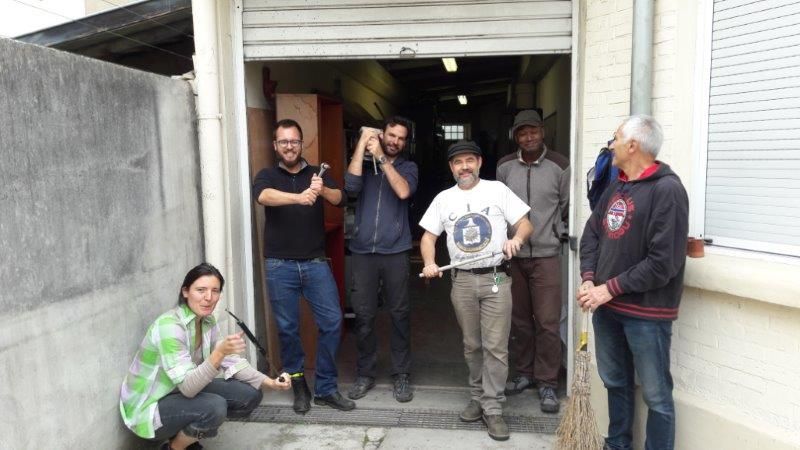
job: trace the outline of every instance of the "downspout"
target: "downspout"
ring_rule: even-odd
[[[202,194],[201,199],[205,254],[206,261],[214,265],[224,274],[226,270],[226,244],[225,203],[222,134],[222,122],[218,62],[218,51],[216,6],[214,0],[192,0],[193,29],[195,50],[194,61],[200,159],[201,183]]]
[[[632,48],[631,67],[630,114],[651,114],[652,96],[652,67],[654,0],[634,0],[633,8]]]

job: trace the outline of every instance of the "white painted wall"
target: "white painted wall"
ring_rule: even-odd
[[[86,15],[89,15],[126,5],[139,2],[142,0],[84,0],[85,5]]]
[[[14,37],[67,22],[85,16],[84,0],[0,0],[0,37]]]
[[[672,362],[677,412],[677,449],[779,449],[800,448],[800,388],[796,380],[800,367],[800,289],[795,280],[800,272],[800,261],[796,258],[780,258],[754,252],[732,251],[706,247],[706,258],[688,260],[681,314],[673,329]],[[583,4],[586,19],[583,30],[580,90],[583,94],[583,107],[578,119],[580,151],[578,174],[584,174],[593,163],[597,152],[628,112],[632,5],[631,0],[586,0]],[[692,143],[697,127],[693,121],[694,97],[699,92],[694,80],[701,2],[678,0],[670,2],[655,2],[653,114],[664,126],[665,140],[660,159],[671,165],[681,177],[688,190],[703,179],[693,172],[695,152]],[[599,379],[595,378],[593,397],[602,432],[607,426],[605,392]],[[589,213],[583,185],[581,181],[579,224],[585,223]],[[640,403],[636,434],[641,446],[645,416],[644,405]]]

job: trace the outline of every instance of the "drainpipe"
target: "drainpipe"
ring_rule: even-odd
[[[631,73],[630,102],[630,114],[651,114],[652,92],[652,68],[654,0],[634,0],[633,7],[632,50]]]
[[[192,0],[193,31],[195,48],[194,63],[196,86],[201,179],[203,224],[205,255],[206,261],[214,265],[224,274],[226,267],[226,239],[224,175],[223,168],[222,121],[218,64],[218,51],[216,5],[214,0]]]

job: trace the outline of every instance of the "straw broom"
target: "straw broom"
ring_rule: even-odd
[[[590,389],[589,372],[590,354],[588,350],[588,311],[584,310],[582,316],[582,328],[579,345],[575,357],[575,365],[572,383],[572,395],[569,399],[557,432],[556,450],[599,450],[603,448],[604,442],[598,432],[594,412],[590,403]]]

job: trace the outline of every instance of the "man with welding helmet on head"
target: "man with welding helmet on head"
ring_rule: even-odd
[[[411,360],[410,351],[410,308],[408,292],[409,264],[409,253],[412,243],[408,218],[409,200],[417,189],[418,171],[416,164],[404,157],[402,153],[411,133],[411,123],[405,118],[394,116],[386,120],[383,130],[364,127],[345,175],[345,191],[357,200],[354,232],[349,243],[352,259],[352,279],[351,302],[354,311],[358,355],[356,380],[348,393],[350,399],[361,399],[375,385],[377,354],[377,340],[375,330],[375,318],[378,307],[379,290],[383,293],[392,320],[391,343],[391,357],[394,398],[400,402],[409,402],[413,397],[409,376]]]

